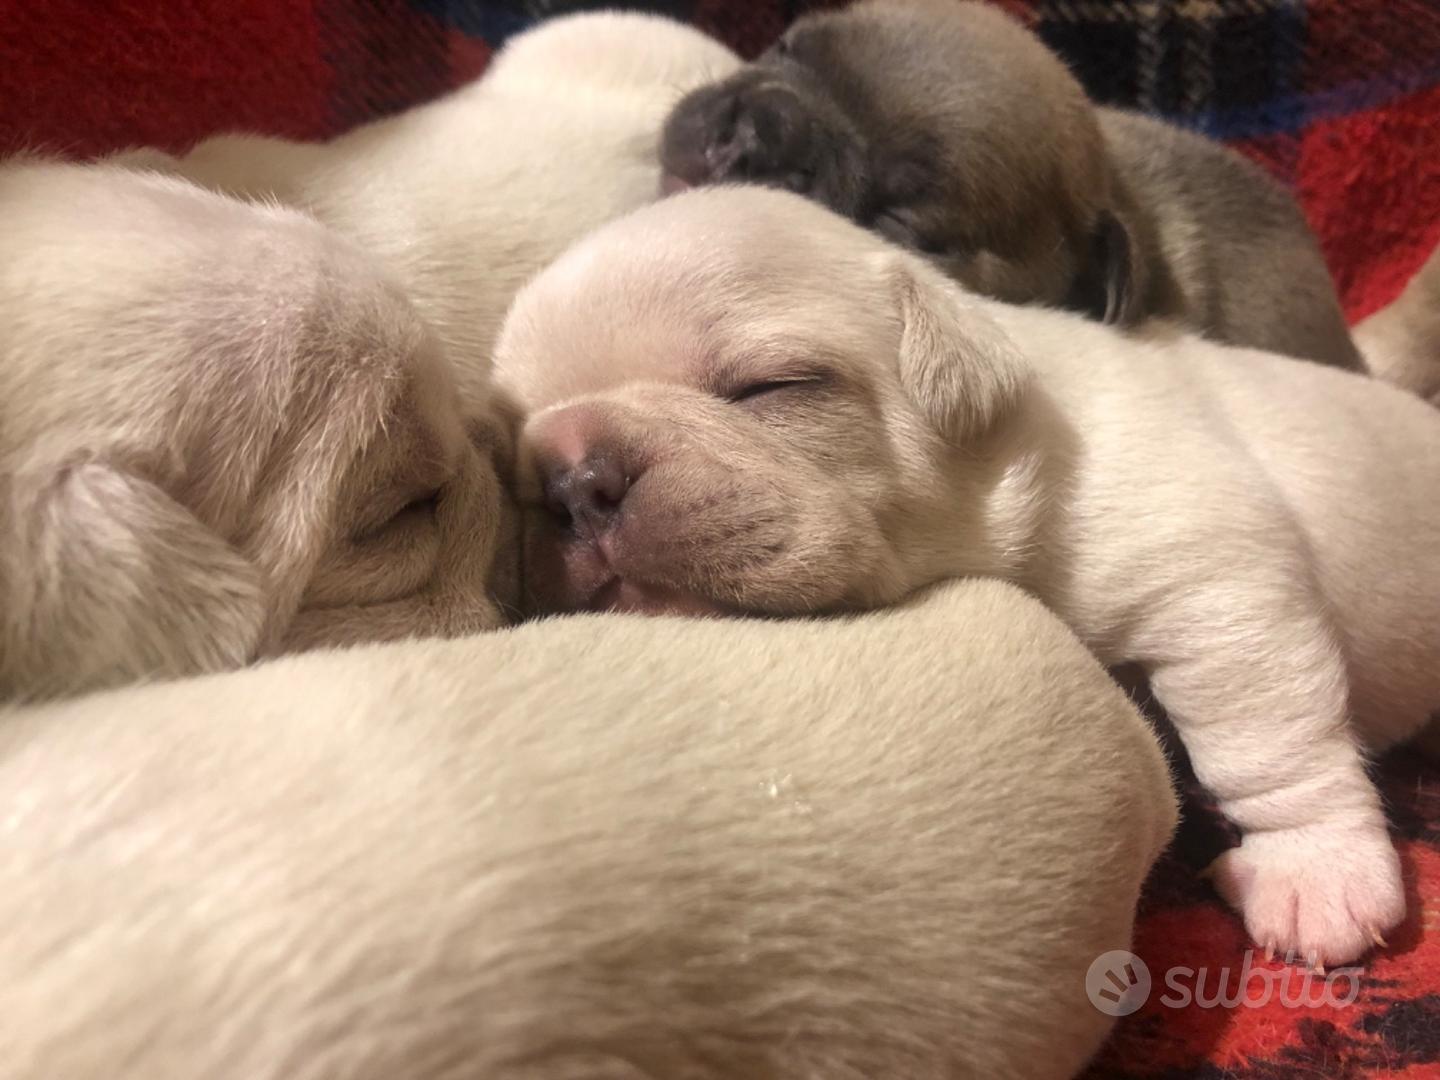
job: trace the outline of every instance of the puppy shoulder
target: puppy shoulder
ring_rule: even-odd
[[[581,89],[659,91],[672,101],[691,88],[727,75],[740,66],[740,59],[728,48],[697,30],[675,20],[649,13],[610,10],[577,14],[551,20],[511,40],[498,55],[483,81],[492,90],[524,89],[554,96],[558,79],[567,96]]]

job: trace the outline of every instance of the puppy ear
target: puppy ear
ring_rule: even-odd
[[[961,442],[981,436],[1007,415],[1019,400],[1030,375],[1027,364],[1007,335],[969,294],[935,270],[917,260],[907,258],[893,267],[902,326],[898,360],[901,385],[932,423],[950,441]]]
[[[1090,236],[1084,260],[1067,306],[1103,323],[1117,325],[1133,325],[1143,317],[1147,275],[1141,251],[1132,231],[1121,215],[1109,210],[1102,210]]]

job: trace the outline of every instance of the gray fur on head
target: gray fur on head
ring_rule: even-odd
[[[675,186],[732,181],[759,182],[806,195],[932,260],[958,281],[1000,299],[1068,307],[1107,322],[1131,325],[1153,314],[1177,317],[1213,337],[1359,370],[1360,364],[1318,247],[1293,199],[1259,169],[1217,144],[1134,114],[1094,107],[1065,65],[1019,23],[986,4],[912,0],[866,0],[847,9],[804,16],[766,53],[736,74],[686,95],[671,115],[662,134],[661,159]]]

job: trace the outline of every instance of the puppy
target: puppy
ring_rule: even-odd
[[[1440,406],[1440,248],[1436,248],[1397,301],[1361,322],[1356,328],[1356,338],[1371,373],[1394,383]]]
[[[1267,349],[1355,370],[1362,368],[1317,244],[1290,195],[1254,165],[1222,146],[1134,113],[1092,106],[1078,82],[1036,37],[990,5],[949,0],[869,0],[844,10],[804,16],[764,56],[735,75],[687,95],[667,122],[661,151],[666,170],[679,185],[741,179],[795,190],[921,253],[975,291],[1011,301],[1065,306],[1127,326],[1152,315],[1176,317],[1217,340]]]
[[[1015,307],[967,294],[928,264],[798,196],[747,185],[685,193],[603,230],[558,261],[517,298],[497,352],[497,376],[527,411],[524,498],[537,507],[526,548],[528,586],[540,608],[705,609],[789,614],[885,605],[928,581],[964,575],[996,576],[1023,586],[1061,616],[1107,665],[1140,664],[1183,738],[1198,775],[1245,836],[1213,869],[1259,943],[1329,963],[1353,959],[1404,916],[1400,868],[1361,752],[1411,736],[1440,705],[1440,421],[1419,399],[1375,380],[1189,336],[1161,323],[1135,338],[1064,312]]]
[[[520,286],[582,234],[659,196],[658,137],[665,115],[688,89],[730,74],[740,62],[729,50],[687,26],[650,15],[603,12],[555,19],[510,41],[481,80],[429,105],[369,124],[323,146],[268,138],[230,135],[208,139],[179,160],[149,150],[121,155],[121,162],[171,171],[220,192],[302,208],[382,259],[441,340],[468,408],[482,408],[488,394],[488,360],[506,307]]]
[[[1062,1080],[1079,1070],[1113,1022],[1086,1001],[1085,972],[1101,953],[1128,947],[1139,885],[1175,823],[1175,800],[1153,735],[1091,657],[1041,605],[996,582],[950,585],[901,610],[821,622],[716,622],[599,617],[552,621],[456,642],[425,642],[293,658],[232,675],[131,690],[0,715],[0,799],[8,809],[0,872],[0,1079],[15,1080],[268,1080],[272,1078],[563,1080],[570,1078],[989,1077]]]
[[[364,255],[301,213],[226,199],[180,181],[110,167],[57,165],[32,160],[0,166],[0,577],[0,700],[82,691],[138,679],[232,668],[283,646],[478,629],[503,621],[487,590],[508,528],[491,453],[464,431],[439,347],[393,283]]]

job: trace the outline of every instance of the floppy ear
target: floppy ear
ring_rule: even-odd
[[[908,257],[893,264],[899,310],[903,325],[898,358],[900,380],[907,393],[940,433],[954,443],[981,436],[1003,418],[1018,402],[1029,376],[1028,366],[1011,340],[970,294],[919,260]]]
[[[1107,324],[1133,325],[1143,317],[1148,275],[1141,250],[1132,230],[1121,215],[1105,209],[1100,214],[1091,233],[1083,262],[1067,307]]]

